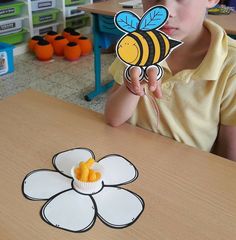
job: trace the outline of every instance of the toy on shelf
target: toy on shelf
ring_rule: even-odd
[[[65,46],[70,42],[63,36],[57,36],[52,43],[54,50],[55,55],[59,56],[63,56],[64,54],[64,50]]]
[[[81,54],[83,56],[90,54],[92,51],[92,44],[91,40],[86,37],[82,36],[77,39],[77,43],[80,45],[82,53],[81,51]]]
[[[58,33],[54,31],[52,31],[48,32],[45,36],[45,40],[46,40],[51,43],[53,42],[56,37],[60,36],[60,34],[58,34]]]
[[[42,40],[38,41],[35,45],[34,50],[36,56],[38,60],[43,61],[48,61],[52,59],[54,51],[52,46],[48,41],[44,40]]]
[[[73,31],[69,33],[66,38],[70,41],[68,42],[77,42],[77,39],[82,36],[81,35],[80,33],[76,31]]]
[[[66,39],[70,34],[71,32],[75,31],[73,28],[69,27],[68,27],[64,29],[62,33],[62,34]]]
[[[34,46],[35,48],[36,43],[38,43],[38,41],[43,40],[43,37],[41,36],[35,36],[31,38],[28,43],[28,49],[29,47],[30,51],[34,51]]]
[[[64,51],[64,55],[65,59],[69,60],[70,61],[74,61],[78,60],[81,54],[81,49],[79,45],[75,42],[70,42],[65,46]]]
[[[61,34],[54,31],[48,32],[44,37],[40,36],[35,36],[30,39],[28,43],[28,47],[30,51],[35,53],[37,59],[41,61],[46,61],[51,60],[54,54],[57,56],[64,56],[65,60],[74,61],[78,60],[81,56],[85,56],[92,53],[92,42],[88,37],[83,36],[72,28],[66,27]]]

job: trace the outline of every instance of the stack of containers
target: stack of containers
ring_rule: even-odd
[[[82,28],[88,26],[90,26],[90,16],[83,11],[79,10],[79,5],[85,4],[86,0],[65,0],[65,7],[66,23],[66,27],[70,27],[76,29]]]
[[[5,74],[10,73],[14,71],[14,63],[13,52],[14,46],[6,43],[0,42],[0,76]]]
[[[31,0],[32,19],[33,25],[33,35],[45,35],[47,32],[52,31],[57,31],[57,27],[58,23],[57,21],[60,10],[56,8],[56,0]]]
[[[23,22],[24,18],[22,13],[23,13],[24,2],[18,1],[12,1],[8,0],[7,2],[0,1],[0,42],[6,43],[9,44],[17,44],[23,42],[25,39],[25,35],[27,31],[23,28]]]

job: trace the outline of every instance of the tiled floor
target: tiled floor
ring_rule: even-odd
[[[26,89],[31,88],[66,101],[91,109],[98,112],[103,112],[105,100],[107,95],[106,93],[99,96],[90,102],[84,101],[84,95],[94,88],[94,78],[93,55],[81,57],[77,62],[71,62],[67,61],[60,57],[54,57],[53,61],[49,62],[41,62],[35,59],[34,55],[27,53],[15,57],[15,70],[13,74],[10,74],[0,77],[0,100],[4,99],[5,97],[13,95]],[[104,83],[112,79],[113,78],[107,74],[108,67],[115,58],[115,54],[102,54],[102,78]]]

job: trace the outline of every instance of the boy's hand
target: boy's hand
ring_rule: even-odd
[[[136,95],[141,96],[145,95],[144,94],[144,88],[147,83],[148,85],[148,87],[151,92],[153,92],[153,94],[156,98],[160,98],[162,97],[161,84],[161,80],[158,80],[157,82],[158,69],[154,67],[151,67],[147,69],[148,82],[144,81],[146,80],[144,78],[141,82],[139,79],[140,71],[139,67],[132,67],[130,70],[130,77],[131,81],[130,82],[125,79],[125,84],[128,89],[133,93]]]

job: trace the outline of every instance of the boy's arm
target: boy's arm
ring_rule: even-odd
[[[144,95],[144,87],[146,83],[140,83],[139,78],[140,72],[137,67],[133,67],[130,71],[131,83],[124,79],[124,83],[121,85],[115,84],[113,87],[107,100],[104,113],[106,122],[112,126],[116,127],[119,126],[128,120],[133,114],[137,106],[140,97]],[[157,72],[157,68],[151,68],[147,71],[148,79],[149,79],[148,84],[149,90],[153,92],[154,96],[159,98],[162,96],[161,92],[160,81],[156,81]]]
[[[105,115],[105,119],[108,124],[114,127],[115,127],[119,126],[128,120],[132,115],[138,103],[140,96],[132,94],[127,88],[123,83],[123,85],[119,85],[115,83],[115,84],[111,90],[108,99],[106,103],[104,115]]]
[[[214,153],[220,156],[227,158],[231,160],[236,161],[236,126],[230,126],[220,125],[220,126],[217,139],[216,140],[214,147],[213,152]]]

